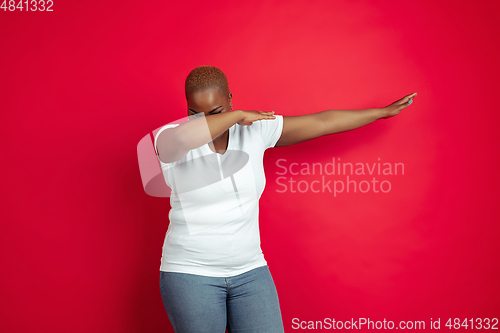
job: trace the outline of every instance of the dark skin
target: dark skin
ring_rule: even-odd
[[[412,103],[409,101],[416,97],[418,93],[413,93],[402,98],[382,108],[375,108],[360,110],[331,110],[296,116],[283,116],[283,129],[282,134],[275,147],[291,145],[326,135],[348,131],[361,127],[380,119],[386,119],[395,116]],[[198,112],[203,112],[206,116],[229,111],[232,100],[231,92],[227,98],[214,88],[209,88],[200,91],[194,92],[188,95],[188,115],[193,115]],[[251,125],[253,121],[262,120],[262,114],[270,115],[273,113],[257,111],[243,111],[245,119],[237,122],[241,125]],[[224,153],[227,148],[229,131],[227,130],[213,140],[215,152]]]
[[[159,135],[157,145],[157,153],[160,160],[165,163],[170,163],[181,159],[191,150],[208,143],[209,148],[213,151],[220,154],[224,154],[227,149],[229,137],[229,129],[235,124],[242,126],[248,126],[257,121],[264,121],[268,119],[275,119],[274,111],[238,110],[231,111],[232,94],[230,93],[226,96],[222,95],[219,89],[211,87],[187,94],[188,114],[191,118],[190,121],[184,122],[179,126],[165,130]],[[202,114],[204,119],[196,119],[192,116],[196,114]],[[207,140],[210,135],[210,141]]]
[[[188,116],[201,112],[205,114],[205,116],[229,111],[231,109],[232,95],[230,92],[228,98],[224,97],[219,91],[218,89],[212,88],[202,90],[189,93],[187,97],[188,111]],[[228,142],[228,136],[229,130],[227,130],[222,134],[220,135],[212,141],[215,151],[223,153],[226,150]]]
[[[247,110],[249,111],[238,110],[230,111],[232,107],[232,92],[227,97],[221,94],[217,88],[207,88],[202,90],[188,93],[187,97],[188,111],[188,116],[191,116],[201,112],[205,114],[205,116],[228,112],[234,112],[238,119],[237,123],[242,126],[246,126],[250,125],[255,121],[274,118],[273,111],[269,112],[263,111]],[[229,128],[209,143],[209,146],[212,151],[222,154],[226,151],[228,144]]]

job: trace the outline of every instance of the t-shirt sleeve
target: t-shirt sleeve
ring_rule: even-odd
[[[266,149],[274,147],[280,138],[282,133],[283,127],[283,115],[274,115],[276,119],[266,119],[260,120],[253,122],[251,126],[253,127],[262,138]]]
[[[159,129],[155,136],[154,141],[154,146],[155,152],[159,161],[162,166],[167,165],[171,164],[169,163],[165,163],[161,161],[158,154],[157,145],[157,140],[160,134],[160,133],[169,128],[172,128],[177,126],[180,124],[168,124]]]

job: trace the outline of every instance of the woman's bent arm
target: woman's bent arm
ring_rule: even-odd
[[[189,150],[200,147],[211,141],[223,133],[229,128],[241,120],[243,116],[241,110],[235,110],[207,116],[203,116],[198,118],[193,118],[173,128],[167,129],[161,132],[157,140],[157,145],[158,155],[161,161],[165,163],[173,162],[185,156]]]
[[[159,134],[156,144],[160,160],[165,163],[177,161],[186,155],[188,151],[202,146],[212,141],[238,122],[242,126],[250,125],[255,121],[259,121],[267,119],[274,119],[273,111],[269,112],[250,110],[252,111],[235,110],[206,116],[202,115],[202,117],[191,119],[173,128],[166,129]]]

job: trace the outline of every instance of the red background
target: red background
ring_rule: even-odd
[[[1,332],[173,332],[161,300],[158,283],[161,248],[168,225],[169,199],[148,196],[142,187],[137,158],[137,142],[149,132],[186,114],[183,82],[190,70],[199,65],[216,65],[227,74],[235,109],[275,110],[276,114],[297,115],[332,109],[357,109],[382,107],[410,93],[418,92],[413,104],[396,117],[349,132],[326,136],[292,146],[267,150],[265,157],[267,185],[262,197],[260,222],[262,247],[277,286],[286,332],[292,331],[292,319],[308,320],[367,318],[372,320],[415,321],[441,318],[441,329],[448,318],[500,318],[499,222],[498,197],[499,180],[498,97],[499,88],[498,41],[499,2],[431,1],[405,2],[395,1],[296,1],[208,2],[126,1],[55,1],[52,12],[0,12],[0,111],[2,213],[0,295]],[[276,160],[283,158],[289,163],[329,163],[334,157],[346,162],[374,163],[380,157],[382,162],[404,163],[405,175],[387,177],[393,187],[389,193],[278,193]],[[317,176],[295,176],[299,179],[321,179]]]

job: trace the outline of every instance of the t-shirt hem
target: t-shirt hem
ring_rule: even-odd
[[[262,261],[260,261],[252,265],[242,269],[234,270],[234,269],[223,271],[216,272],[207,270],[207,267],[192,267],[186,268],[185,266],[175,265],[169,264],[171,265],[161,265],[160,270],[166,272],[175,272],[206,276],[213,277],[230,277],[242,274],[256,268],[267,265],[267,261],[265,259]]]

